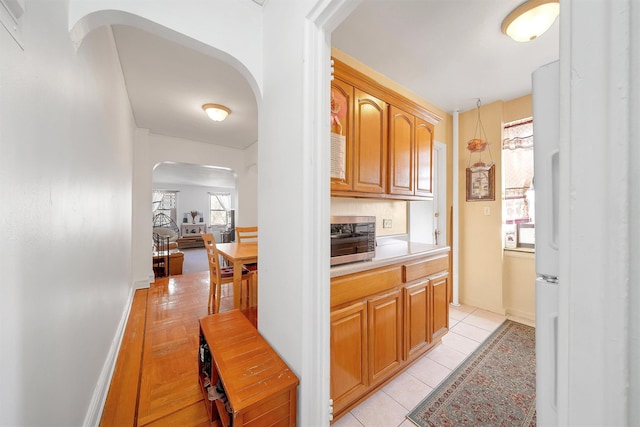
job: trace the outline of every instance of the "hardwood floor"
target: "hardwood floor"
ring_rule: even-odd
[[[139,289],[135,293],[127,325],[125,329],[124,336],[113,377],[107,398],[107,402],[102,415],[101,426],[131,425],[135,418],[140,377],[140,370],[142,359],[147,298],[148,289]]]
[[[209,289],[209,272],[205,271],[158,279],[150,287],[136,292],[101,421],[101,426],[207,426],[207,415],[198,383],[197,363],[199,339],[199,319],[208,315],[207,300]],[[233,309],[232,286],[222,285],[221,312]],[[255,310],[248,317],[255,323]]]

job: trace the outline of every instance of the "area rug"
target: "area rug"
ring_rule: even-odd
[[[208,271],[209,267],[205,248],[188,248],[180,250],[184,253],[183,270],[183,274],[191,273],[195,272]]]
[[[413,422],[420,427],[427,426],[536,426],[535,405],[535,328],[507,320],[472,354],[431,393],[406,416]]]

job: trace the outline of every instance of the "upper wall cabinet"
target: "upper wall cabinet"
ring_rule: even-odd
[[[332,154],[331,175],[331,191],[349,191],[353,189],[353,106],[354,87],[350,85],[334,78],[331,85],[331,150]]]
[[[359,89],[355,89],[354,104],[354,175],[353,190],[359,192],[384,194],[386,190],[387,172],[387,103]]]
[[[432,158],[434,127],[440,118],[413,102],[392,91],[354,69],[334,59],[334,78],[331,88],[331,123],[332,151],[331,190],[333,196],[390,198],[394,199],[417,200],[432,197]]]
[[[434,142],[434,125],[420,118],[415,117],[415,146],[416,146],[414,167],[415,171],[415,195],[432,197],[432,158]]]

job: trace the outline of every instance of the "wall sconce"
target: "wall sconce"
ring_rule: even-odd
[[[218,122],[222,121],[231,113],[230,109],[222,105],[208,103],[210,104],[204,104],[202,107],[211,120]]]
[[[559,0],[528,0],[512,11],[504,20],[501,28],[503,33],[509,36],[514,40],[520,42],[525,42],[533,40],[541,35],[548,30],[555,21],[559,14]]]

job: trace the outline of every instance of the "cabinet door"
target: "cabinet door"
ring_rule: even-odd
[[[432,196],[432,155],[433,149],[434,129],[433,125],[421,119],[416,117],[415,122],[415,143],[416,147],[415,166],[415,195],[420,196]]]
[[[331,312],[330,351],[331,356],[330,375],[330,394],[334,404],[334,412],[337,413],[349,403],[359,397],[366,389],[368,385],[367,362],[367,305],[364,300],[342,309]]]
[[[389,106],[389,184],[389,194],[408,195],[414,195],[414,156],[415,152],[414,137],[416,135],[414,123],[414,116],[394,106]]]
[[[369,378],[371,384],[385,378],[397,369],[402,360],[402,309],[401,302],[402,294],[400,288],[398,290],[369,300],[368,304]]]
[[[420,354],[431,341],[432,334],[430,321],[431,317],[431,296],[429,290],[429,281],[427,280],[415,284],[404,287],[405,296],[404,303],[405,329],[405,359],[409,360]]]
[[[433,337],[435,339],[445,334],[448,330],[448,319],[449,321],[448,310],[449,306],[448,299],[448,276],[441,276],[431,280],[431,284],[433,296]]]
[[[348,191],[352,189],[353,160],[353,92],[354,88],[350,85],[337,79],[333,79],[331,86],[331,119],[332,155],[331,159],[332,163],[331,191]],[[343,176],[339,175],[342,170]]]
[[[387,108],[386,103],[362,91],[354,89],[354,176],[353,191],[376,193],[385,193],[386,187],[387,141]]]

